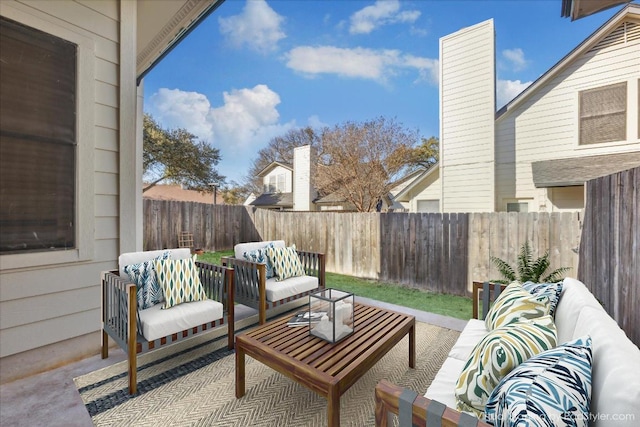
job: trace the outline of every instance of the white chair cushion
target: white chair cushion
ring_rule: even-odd
[[[286,247],[284,240],[277,240],[273,241],[267,241],[255,242],[241,243],[234,246],[234,254],[235,258],[244,260],[243,254],[257,249],[263,248],[270,243],[273,243],[275,248],[276,247],[282,248]]]
[[[582,282],[572,278],[565,278],[563,281],[563,288],[560,300],[557,306],[554,318],[558,336],[558,343],[561,344],[580,337],[574,333],[580,312],[585,307],[601,308],[601,306],[595,298]]]
[[[162,255],[165,251],[170,251],[169,259],[183,259],[191,257],[191,253],[189,248],[177,248],[175,249],[169,249],[124,253],[120,255],[118,260],[119,268],[119,274],[120,276],[129,280],[129,276],[124,271],[124,267],[127,265],[140,263],[146,261],[152,260],[157,257]]]
[[[208,299],[206,300],[179,304],[169,309],[161,309],[163,304],[161,303],[147,309],[139,311],[140,320],[142,328],[142,333],[145,338],[150,341],[189,329],[219,319],[223,318],[223,304],[212,300]]]
[[[474,319],[470,319],[460,335],[458,339],[447,356],[466,362],[478,342],[488,334],[484,320]]]
[[[466,362],[452,357],[447,357],[425,394],[427,398],[438,401],[455,410],[456,408],[456,398],[454,393],[457,381],[463,369]]]
[[[626,427],[637,426],[640,421],[640,349],[629,340],[624,332],[610,316],[602,308],[584,307],[579,316],[574,334],[576,336],[590,335],[592,342],[592,391],[590,412],[601,416],[597,421],[598,427]],[[619,418],[620,414],[625,414],[625,418]]]
[[[269,301],[277,301],[283,299],[305,292],[312,290],[318,287],[318,277],[306,276],[293,277],[282,281],[278,281],[274,278],[268,279],[265,284],[266,290],[266,299]]]

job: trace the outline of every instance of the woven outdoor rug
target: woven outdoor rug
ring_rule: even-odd
[[[226,337],[222,336],[190,347],[176,345],[145,354],[138,359],[138,395],[128,396],[126,362],[122,362],[73,379],[95,426],[240,426],[244,427],[327,426],[327,404],[324,398],[246,355],[246,395],[240,399],[235,399],[235,353],[226,349]],[[375,425],[374,389],[378,381],[382,378],[424,394],[460,333],[416,321],[416,369],[408,368],[408,336],[397,345],[341,397],[341,425],[362,427]]]

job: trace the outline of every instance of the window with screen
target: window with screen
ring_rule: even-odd
[[[584,145],[626,140],[627,94],[627,84],[624,82],[579,92],[580,117],[579,144]]]
[[[507,212],[521,212],[525,213],[528,212],[528,203],[526,202],[511,202],[507,203]]]
[[[76,126],[76,66],[77,46],[70,42],[0,16],[0,50],[2,58],[0,65],[1,84],[0,111],[0,253],[5,254],[76,248],[76,151],[77,147]]]

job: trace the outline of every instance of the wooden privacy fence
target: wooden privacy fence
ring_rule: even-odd
[[[535,258],[549,249],[553,268],[564,266],[571,267],[570,275],[576,276],[580,233],[579,213],[461,213],[447,214],[386,213],[292,212],[280,212],[234,206],[144,200],[145,230],[144,245],[146,250],[175,247],[179,231],[192,231],[195,246],[210,250],[231,249],[236,243],[252,241],[282,239],[304,250],[325,253],[327,271],[402,284],[422,289],[459,295],[469,295],[472,281],[498,278],[497,272],[490,262],[490,256],[497,256],[514,265],[520,247],[526,238],[530,240]]]
[[[584,282],[635,344],[640,346],[640,167],[589,181],[585,184],[587,192],[584,223],[580,248],[580,262],[578,272],[578,279]]]

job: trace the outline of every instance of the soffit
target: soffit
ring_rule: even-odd
[[[585,157],[558,159],[543,161],[533,162],[532,166],[533,180],[536,188],[563,187],[570,186],[583,185],[586,181],[640,166],[640,152],[631,152]]]
[[[156,61],[176,44],[184,34],[200,21],[201,17],[206,16],[210,10],[223,2],[225,0],[137,0],[137,75],[140,76],[153,66]]]

